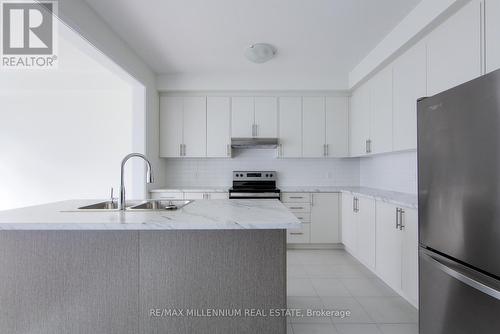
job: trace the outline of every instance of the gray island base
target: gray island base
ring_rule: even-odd
[[[61,230],[45,229],[38,230],[14,229],[16,223],[22,224],[23,219],[11,220],[23,210],[0,213],[0,250],[0,333],[68,334],[101,333],[105,334],[200,333],[286,333],[286,318],[274,310],[286,308],[286,227],[278,228],[274,220],[273,228],[185,230],[166,229],[140,230],[112,229],[108,223],[108,229],[98,230]],[[287,211],[276,201],[274,210],[281,211],[281,218],[287,217]],[[282,223],[293,225],[297,223],[292,216]],[[28,218],[25,223],[36,223]],[[90,213],[75,213],[82,216]]]

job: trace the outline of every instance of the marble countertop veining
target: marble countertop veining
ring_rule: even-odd
[[[282,192],[315,192],[319,193],[324,192],[343,192],[370,197],[393,204],[416,209],[418,206],[418,200],[417,195],[366,187],[338,186],[279,186]],[[228,187],[211,187],[176,187],[152,190],[152,192],[228,192]]]
[[[95,203],[100,200],[71,200],[5,211],[0,211],[0,230],[222,230],[245,229],[282,229],[299,228],[301,223],[297,219],[282,203],[276,200],[197,200],[176,211],[124,211],[92,212],[73,211],[79,207]]]
[[[364,187],[334,186],[295,186],[291,187],[285,186],[279,188],[284,192],[342,192],[365,196],[374,198],[374,199],[411,208],[418,208],[418,199],[417,195],[379,189]]]

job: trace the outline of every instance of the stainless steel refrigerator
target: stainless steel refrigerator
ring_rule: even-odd
[[[420,334],[487,334],[500,333],[500,70],[431,97],[421,99],[418,103],[418,185],[419,215],[419,320]]]

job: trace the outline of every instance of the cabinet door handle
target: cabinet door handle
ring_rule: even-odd
[[[328,157],[329,155],[329,144],[325,144],[325,156]]]
[[[231,155],[231,145],[229,144],[227,144],[226,150],[226,154],[229,158]]]
[[[304,209],[304,207],[290,207],[290,209],[294,209],[299,210],[300,209]]]
[[[356,197],[353,197],[353,212],[356,212]]]
[[[368,152],[366,153],[371,153],[372,151],[372,143],[371,139],[369,139],[367,140],[368,146]]]
[[[400,221],[399,223],[400,217],[400,210],[401,210],[400,208],[396,208],[396,229],[399,229],[400,227]]]
[[[297,196],[291,196],[288,198],[293,199],[302,199],[305,197]]]
[[[297,232],[290,232],[290,235],[303,235],[303,233],[299,232],[301,233]]]
[[[404,215],[405,211],[401,208],[400,209],[399,219],[400,221],[400,230],[404,230],[403,229],[405,226],[403,222],[404,220]]]

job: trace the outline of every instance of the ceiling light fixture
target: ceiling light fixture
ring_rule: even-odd
[[[270,44],[262,43],[257,43],[252,45],[245,50],[245,57],[249,60],[255,63],[263,63],[268,61],[273,58],[276,54],[276,48]]]

